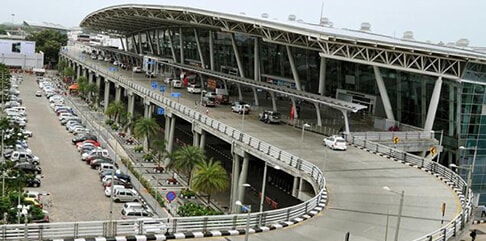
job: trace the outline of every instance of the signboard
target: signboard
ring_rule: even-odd
[[[157,115],[164,115],[165,113],[165,109],[162,107],[158,107],[157,110]]]
[[[160,92],[164,93],[166,90],[166,86],[165,85],[161,85],[160,88]]]
[[[152,81],[152,84],[151,85],[154,90],[157,89],[158,85],[157,81]]]
[[[175,92],[171,93],[171,96],[177,98],[179,98],[181,95],[182,94],[178,92]]]
[[[213,90],[217,88],[217,81],[214,79],[208,78],[207,83],[208,88]]]
[[[117,68],[112,66],[112,67],[109,68],[110,73],[111,72],[113,72],[117,71]]]
[[[166,197],[165,195],[167,201],[170,203],[176,199],[177,197],[176,193],[173,191],[169,191],[168,193],[167,191]]]

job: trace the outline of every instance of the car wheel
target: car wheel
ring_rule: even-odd
[[[38,172],[40,171],[35,170],[37,171],[34,171],[34,175],[35,173],[36,175],[41,173]]]
[[[116,199],[113,201],[117,202],[120,202],[120,199]]]
[[[40,186],[39,183],[35,183],[34,182],[33,187],[39,187]]]

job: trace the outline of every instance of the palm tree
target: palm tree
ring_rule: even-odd
[[[192,189],[197,192],[207,193],[208,197],[208,206],[210,203],[210,199],[211,195],[220,192],[225,191],[229,186],[229,179],[226,170],[224,169],[219,161],[214,161],[212,158],[208,160],[200,162],[195,166],[194,177],[192,183]]]
[[[191,184],[191,180],[192,172],[195,166],[199,163],[205,160],[205,155],[204,150],[198,147],[194,146],[186,145],[179,149],[174,152],[167,167],[187,175],[189,188]]]
[[[85,90],[87,94],[88,98],[88,102],[91,103],[91,99],[92,97],[96,97],[98,92],[98,85],[97,87],[96,83],[88,83],[85,88]]]
[[[166,147],[166,141],[162,139],[157,139],[153,141],[154,148],[155,147],[153,152],[154,154],[156,163],[159,168],[161,167],[161,162],[167,159],[169,159],[170,161],[171,156]]]
[[[125,110],[126,109],[124,103],[120,101],[114,101],[109,104],[105,112],[110,118],[111,119],[112,117],[117,124],[119,122],[119,118],[120,116]]]
[[[86,98],[87,92],[88,81],[86,77],[82,76],[80,77],[79,77],[77,81],[78,85],[78,90],[80,94],[81,94],[83,98]]]
[[[154,118],[148,118],[142,117],[144,118],[140,118],[135,122],[134,131],[134,136],[137,138],[144,138],[143,145],[146,152],[149,148],[149,144],[148,140],[150,136],[154,135],[160,128]]]

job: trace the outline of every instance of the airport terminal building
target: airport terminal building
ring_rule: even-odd
[[[230,76],[248,84],[234,84],[235,92],[241,96],[242,89],[247,88],[253,95],[253,104],[258,105],[262,94],[274,103],[285,98],[291,103],[289,108],[277,110],[284,114],[291,113],[298,119],[298,112],[291,111],[304,102],[313,110],[314,115],[305,117],[315,125],[325,125],[326,113],[341,116],[343,121],[337,128],[345,133],[363,131],[359,126],[364,122],[377,131],[425,130],[437,133],[436,138],[444,148],[435,157],[444,165],[457,164],[465,180],[472,173],[472,187],[475,193],[486,193],[486,167],[485,163],[486,131],[486,107],[485,103],[486,79],[486,54],[474,51],[465,47],[437,45],[413,40],[410,36],[401,39],[372,33],[366,25],[360,30],[338,29],[324,22],[316,25],[295,21],[295,17],[283,21],[237,15],[183,7],[151,5],[120,5],[102,9],[88,15],[81,23],[81,27],[89,30],[102,32],[121,39],[123,50],[98,47],[98,54],[110,55],[129,67],[139,67],[159,75],[172,71],[178,77],[181,70],[209,75],[216,73],[226,76],[226,81],[217,79],[217,86],[231,86]],[[480,203],[486,203],[486,195],[481,195]],[[428,148],[422,151],[422,155],[429,155]]]

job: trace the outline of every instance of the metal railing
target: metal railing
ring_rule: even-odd
[[[472,216],[472,202],[473,196],[471,191],[466,192],[466,188],[469,188],[464,179],[450,169],[442,165],[427,158],[418,156],[395,149],[395,148],[380,144],[374,142],[366,139],[361,136],[356,137],[351,135],[346,136],[348,141],[355,145],[363,147],[371,151],[384,154],[401,161],[411,164],[416,167],[427,171],[441,178],[458,193],[462,208],[461,212],[452,219],[449,223],[425,236],[416,239],[413,241],[425,241],[440,240],[444,241],[457,236],[466,226],[466,224]],[[468,197],[464,197],[463,193],[471,193]],[[417,136],[423,136],[423,134],[417,134]]]

